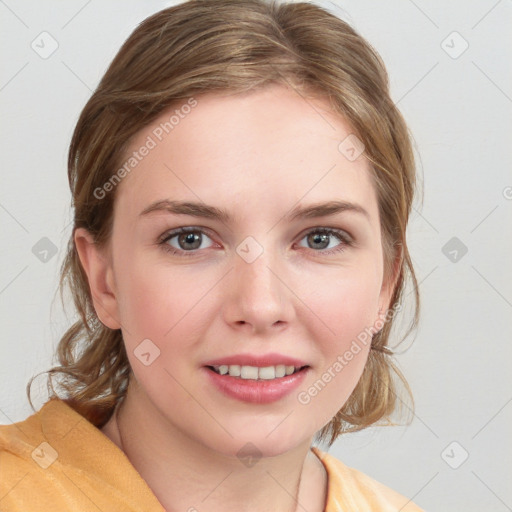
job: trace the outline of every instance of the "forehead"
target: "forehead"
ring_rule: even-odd
[[[294,90],[281,86],[272,86],[255,92],[235,95],[212,93],[200,95],[176,105],[162,113],[153,123],[140,131],[131,143],[127,158],[135,151],[139,153],[137,163],[120,184],[117,191],[116,208],[122,208],[125,215],[136,215],[152,201],[167,199],[202,201],[225,208],[227,204],[240,206],[240,215],[261,213],[263,203],[276,214],[283,208],[290,208],[299,201],[308,203],[338,199],[363,202],[367,210],[376,210],[376,199],[369,171],[369,164],[363,154],[355,160],[349,160],[340,148],[340,143],[353,135],[347,122],[331,111],[326,99],[305,97]],[[151,149],[141,151],[144,146]]]

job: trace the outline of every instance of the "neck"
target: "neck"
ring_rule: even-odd
[[[255,463],[242,464],[238,457],[219,453],[190,438],[184,433],[174,428],[170,422],[160,422],[162,417],[151,408],[149,399],[139,400],[129,388],[126,397],[109,422],[102,430],[120,447],[167,511],[181,510],[192,511],[206,509],[210,512],[243,512],[247,511],[256,512],[272,510],[276,512],[294,512],[305,509],[311,512],[321,512],[325,501],[326,475],[322,464],[310,450],[310,440],[283,454],[271,457],[263,457]]]

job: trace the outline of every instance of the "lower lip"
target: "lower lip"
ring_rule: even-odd
[[[309,369],[309,367],[303,369],[291,375],[270,380],[261,380],[243,379],[226,375],[221,375],[206,367],[202,367],[217,388],[226,395],[230,397],[244,402],[255,403],[269,403],[277,401],[289,394],[300,385]]]

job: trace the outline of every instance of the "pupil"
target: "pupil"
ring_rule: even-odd
[[[180,242],[183,244],[191,244],[195,246],[191,247],[187,247],[190,248],[195,249],[199,247],[200,245],[200,236],[196,234],[192,233],[186,233],[180,237]]]
[[[321,248],[324,248],[328,246],[329,239],[329,235],[327,234],[320,234],[316,234],[310,235],[313,244],[323,244]]]

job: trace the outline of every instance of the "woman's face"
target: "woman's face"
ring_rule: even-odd
[[[314,433],[327,424],[348,399],[362,372],[369,350],[369,337],[364,335],[377,321],[379,308],[387,309],[391,290],[383,281],[383,259],[377,200],[367,162],[345,121],[328,112],[328,105],[321,100],[306,100],[293,90],[274,86],[245,96],[200,95],[162,115],[133,139],[121,183],[116,185],[113,230],[104,270],[108,291],[95,290],[95,307],[102,321],[113,328],[121,328],[131,366],[138,385],[137,400],[144,401],[144,410],[186,436],[224,454],[234,454],[247,445],[266,455],[276,455],[311,440]],[[342,208],[324,208],[335,201]],[[176,233],[183,227],[188,234]]]

